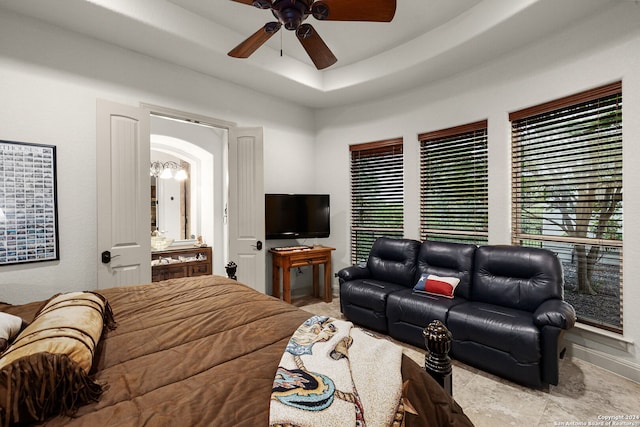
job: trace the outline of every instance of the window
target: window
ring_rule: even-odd
[[[513,243],[519,245],[545,247],[557,253],[563,265],[565,299],[573,305],[581,322],[622,333],[622,243],[623,237],[622,216],[622,90],[619,82],[511,114],[513,169],[512,187],[513,215]]]
[[[356,264],[367,260],[369,252],[375,240],[380,236],[395,237],[400,237],[404,236],[403,211],[403,143],[402,138],[354,145],[350,145],[351,161],[351,262]]]
[[[487,120],[433,132],[417,135],[420,142],[421,183],[420,230],[421,239],[441,240],[480,244],[487,243],[488,229],[488,193]]]

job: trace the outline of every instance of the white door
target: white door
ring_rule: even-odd
[[[263,135],[262,128],[229,128],[229,159],[228,163],[229,175],[229,260],[237,264],[237,277],[239,281],[252,287],[260,292],[265,293],[265,285],[264,214]]]
[[[149,174],[150,148],[149,112],[141,108],[117,104],[102,100],[97,100],[97,157],[96,161],[97,179],[97,230],[98,289],[151,282],[150,252],[150,178]]]

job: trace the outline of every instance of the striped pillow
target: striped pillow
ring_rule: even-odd
[[[441,276],[423,274],[414,287],[414,291],[423,292],[430,294],[447,297],[448,298],[453,298],[455,289],[460,281],[458,278],[452,277],[439,277]]]
[[[31,324],[22,331],[0,358],[0,421],[4,424],[43,421],[48,417],[59,414],[72,415],[80,405],[97,400],[102,392],[102,386],[96,383],[89,377],[95,349],[105,327],[114,328],[115,324],[108,302],[100,294],[89,292],[74,292],[55,296],[37,313]]]

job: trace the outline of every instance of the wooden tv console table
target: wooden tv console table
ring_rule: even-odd
[[[269,250],[272,256],[272,282],[273,296],[280,299],[280,268],[283,272],[282,289],[283,298],[285,302],[291,303],[290,277],[290,272],[291,268],[306,266],[313,266],[313,297],[319,297],[319,265],[324,264],[324,285],[323,298],[325,302],[332,302],[331,275],[331,252],[336,248],[321,246],[315,246],[303,249],[292,249],[286,248]]]

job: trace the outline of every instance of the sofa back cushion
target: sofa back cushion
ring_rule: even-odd
[[[399,284],[411,288],[414,284],[414,278],[416,270],[416,260],[418,252],[420,246],[420,242],[410,239],[404,239],[381,237],[376,240],[371,249],[367,263],[371,278],[378,280]]]
[[[454,296],[460,296],[466,299],[470,299],[470,287],[473,274],[474,256],[476,250],[476,246],[472,244],[468,244],[448,242],[432,241],[427,240],[421,244],[420,250],[418,255],[416,275],[413,282],[417,282],[423,274],[444,277],[451,277],[459,279],[459,282],[455,289]]]
[[[477,249],[475,257],[475,271],[473,280],[472,297],[474,301],[485,302],[532,312],[543,302],[549,299],[563,299],[563,271],[559,260],[553,252],[543,249],[518,246],[482,246]]]

